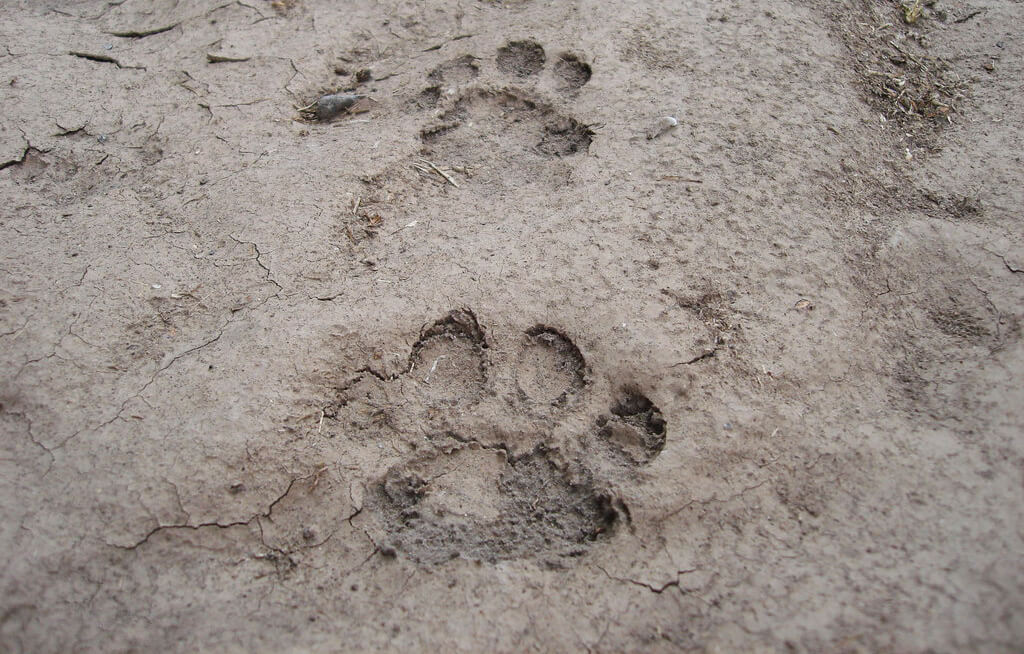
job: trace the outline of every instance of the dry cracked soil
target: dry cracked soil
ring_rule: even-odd
[[[0,16],[0,652],[340,652],[355,651],[1020,652],[1024,646],[1024,430],[1023,42],[1024,6],[1019,0],[678,0],[364,0],[5,0]],[[327,93],[365,95],[336,117],[300,111]]]

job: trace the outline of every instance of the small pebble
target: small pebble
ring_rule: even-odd
[[[649,131],[647,137],[649,141],[659,137],[673,129],[678,125],[677,119],[671,116],[666,116],[659,119]]]
[[[365,95],[355,94],[331,94],[320,97],[316,102],[301,110],[303,112],[321,121],[330,119],[350,109],[357,101],[366,97]]]

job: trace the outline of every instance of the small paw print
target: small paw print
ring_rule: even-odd
[[[441,63],[426,76],[430,84],[414,100],[421,107],[440,108],[438,119],[421,130],[420,137],[430,150],[471,159],[476,151],[483,156],[497,149],[513,146],[547,157],[563,157],[587,152],[594,134],[583,122],[565,113],[553,103],[544,99],[544,90],[561,99],[569,99],[591,79],[592,69],[578,54],[563,51],[549,67],[544,47],[532,40],[514,40],[499,48],[493,59],[493,71],[483,58],[467,54]],[[529,83],[533,88],[522,88]]]

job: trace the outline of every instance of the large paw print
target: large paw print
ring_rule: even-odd
[[[653,460],[665,445],[668,428],[661,411],[638,388],[619,388],[609,397],[593,397],[591,374],[583,354],[565,332],[540,324],[522,330],[520,338],[491,339],[472,311],[461,308],[424,327],[404,362],[392,361],[390,374],[369,366],[343,390],[333,415],[348,429],[366,434],[358,439],[371,442],[385,430],[389,439],[402,438],[409,454],[369,486],[361,520],[382,550],[405,556],[424,564],[437,564],[459,557],[483,562],[531,557],[557,566],[585,554],[594,543],[611,536],[630,513],[609,479],[623,479]],[[391,413],[382,421],[378,410],[386,405]]]

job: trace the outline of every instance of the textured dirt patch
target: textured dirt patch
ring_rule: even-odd
[[[1023,243],[1018,208],[1024,206],[1021,3],[1000,1],[688,2],[374,1],[0,2],[0,194],[4,198],[0,288],[0,652],[391,651],[953,651],[1016,652],[1024,639],[1020,481],[1024,463]],[[303,109],[328,92],[367,96],[326,121]]]
[[[386,517],[391,547],[423,563],[441,563],[457,558],[492,562],[525,557],[539,558],[553,565],[558,559],[581,557],[593,542],[610,531],[619,517],[609,497],[594,489],[589,479],[574,479],[540,450],[512,459],[502,450],[492,450],[461,444],[455,449],[391,469],[378,489],[379,509]]]
[[[560,89],[568,91],[576,91],[586,84],[592,76],[592,69],[590,65],[580,59],[577,55],[570,53],[562,53],[554,63],[552,71],[558,80]]]
[[[565,403],[571,394],[582,388],[585,383],[585,361],[577,346],[566,336],[556,329],[537,324],[526,332],[528,340],[523,349],[516,369],[519,388],[530,400],[539,404],[557,405]]]
[[[867,99],[883,117],[905,132],[909,132],[918,143],[929,143],[935,131],[949,126],[969,92],[969,82],[943,58],[930,52],[928,46],[932,30],[973,18],[969,7],[948,8],[938,3],[915,2],[880,2],[882,1],[834,3],[824,10],[834,19],[832,26],[838,36],[853,54],[854,69]]]
[[[427,75],[427,79],[434,82],[452,85],[463,85],[479,76],[479,66],[477,62],[477,58],[471,55],[462,56],[445,62],[434,69]]]

